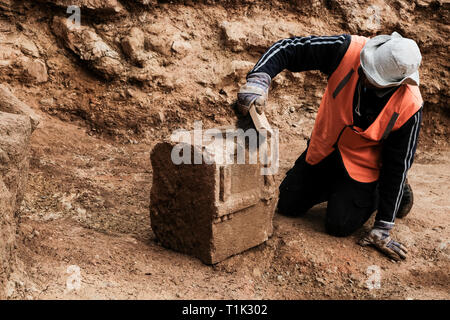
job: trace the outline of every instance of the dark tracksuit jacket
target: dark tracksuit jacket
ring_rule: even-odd
[[[285,69],[295,72],[311,70],[319,70],[329,77],[338,66],[350,44],[351,36],[344,34],[335,36],[321,36],[295,37],[281,40],[272,45],[260,59],[249,74],[257,72],[265,72],[273,79],[276,75]],[[393,223],[403,194],[403,187],[407,172],[413,161],[417,143],[422,116],[422,108],[414,115],[398,130],[391,132],[383,144],[382,155],[382,166],[379,181],[379,202],[376,220],[388,223]],[[361,91],[359,110],[357,106],[358,90],[355,90],[353,116],[355,125],[363,129],[368,128],[378,115],[397,88],[384,89],[376,91],[364,88]]]

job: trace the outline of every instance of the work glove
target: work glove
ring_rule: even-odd
[[[396,241],[391,238],[389,232],[390,232],[389,228],[385,228],[378,226],[376,222],[375,225],[370,232],[369,232],[358,241],[361,246],[366,246],[371,245],[393,260],[398,261],[406,259],[406,255],[408,251],[404,245]]]
[[[257,72],[259,73],[254,73],[247,76],[247,83],[239,89],[238,96],[237,106],[240,113],[244,115],[248,113],[251,106],[255,104],[256,111],[260,114],[262,113],[266,104],[268,93],[269,88],[271,81],[271,77],[267,73],[261,72]]]

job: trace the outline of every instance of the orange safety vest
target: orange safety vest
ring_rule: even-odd
[[[396,90],[376,119],[365,131],[353,125],[353,99],[359,77],[357,71],[360,65],[360,53],[368,38],[352,35],[349,47],[337,68],[328,80],[328,84],[320,105],[311,137],[306,157],[307,164],[315,165],[333,152],[336,146],[341,155],[345,168],[352,179],[365,183],[378,181],[381,165],[381,153],[382,141],[388,136],[390,132],[398,129],[420,109],[423,101],[418,87],[404,84]]]

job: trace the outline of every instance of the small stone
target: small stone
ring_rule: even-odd
[[[159,111],[158,114],[159,121],[162,123],[164,123],[165,119],[165,114],[161,111]]]
[[[233,60],[230,64],[228,69],[226,72],[226,76],[232,75],[239,79],[245,79],[246,74],[253,68],[254,64],[254,63],[248,61],[240,60]]]
[[[53,98],[51,97],[49,98],[45,98],[40,100],[40,104],[46,106],[53,106],[55,102]]]
[[[30,39],[22,38],[24,39],[19,39],[21,40],[20,47],[21,50],[24,54],[29,55],[35,58],[37,58],[40,56],[39,51],[37,47],[33,41],[29,40]]]
[[[4,164],[3,165],[7,164],[10,160],[8,155],[4,150],[0,149],[0,164]]]
[[[145,38],[144,32],[139,28],[133,27],[130,31],[129,35],[123,38],[121,44],[122,44],[122,48],[124,52],[132,61],[140,66],[142,66],[145,59],[145,50],[144,46]]]
[[[264,178],[261,174],[261,163],[229,164],[224,166],[221,159],[209,156],[220,154],[227,158],[238,148],[234,141],[227,145],[205,143],[200,145],[177,142],[188,141],[181,137],[191,137],[192,132],[186,132],[186,136],[181,134],[169,141],[161,142],[154,147],[151,153],[151,159],[153,170],[153,180],[150,204],[151,225],[156,238],[166,247],[196,256],[207,264],[214,264],[266,241],[273,231],[272,221],[277,193],[277,187],[264,184]],[[233,213],[231,224],[228,219],[214,224],[215,219]],[[242,150],[250,157],[250,150]],[[194,157],[189,160],[185,158],[191,156],[191,151]],[[227,132],[221,130],[223,138]],[[237,181],[231,185],[232,178]],[[197,232],[192,234],[194,227]],[[200,156],[200,162],[196,162]],[[218,139],[217,134],[214,139]]]
[[[223,32],[225,40],[225,43],[232,51],[237,52],[245,50],[262,50],[269,45],[266,38],[263,37],[260,31],[255,30],[254,28],[250,28],[239,22],[233,22],[223,21],[220,26]]]
[[[216,102],[217,100],[217,95],[213,92],[211,88],[206,88],[205,92],[205,96],[211,100],[211,101]]]
[[[262,274],[260,269],[258,268],[254,268],[253,271],[253,275],[256,277],[260,277]]]
[[[183,56],[185,56],[189,53],[188,52],[192,50],[192,47],[190,43],[186,41],[180,40],[175,40],[172,44],[172,50],[179,54]]]
[[[67,24],[67,19],[62,17],[54,16],[52,27],[54,33],[64,41],[65,46],[77,55],[83,60],[89,62],[89,66],[107,80],[111,80],[120,77],[124,76],[124,68],[120,60],[120,55],[109,46],[92,28],[85,26],[81,26],[77,28],[69,28]]]
[[[227,22],[223,22],[220,26],[222,29],[225,37],[225,41],[227,45],[231,47],[232,50],[236,52],[238,51],[242,51],[244,48],[244,44],[246,36],[245,35],[242,31],[238,24],[235,24]]]
[[[77,208],[76,211],[79,215],[85,215],[86,214],[86,210],[82,208]]]
[[[18,59],[17,63],[24,73],[25,78],[32,82],[41,83],[48,81],[48,75],[47,68],[45,64],[42,60],[38,59],[31,59],[27,57],[23,56]]]
[[[136,98],[138,95],[137,91],[135,89],[131,88],[127,88],[126,91],[126,93],[128,97],[132,97]]]
[[[72,208],[72,206],[70,202],[63,202],[63,208],[67,211],[71,210]]]
[[[6,292],[6,297],[11,298],[14,294],[16,290],[15,285],[16,284],[12,281],[8,281],[6,287],[5,294]]]
[[[322,278],[318,277],[317,279],[316,277],[316,281],[322,285],[325,285],[326,283],[326,281]]]

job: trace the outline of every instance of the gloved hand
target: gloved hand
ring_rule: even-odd
[[[359,242],[360,246],[366,246],[371,245],[373,246],[393,260],[398,261],[402,259],[406,259],[407,250],[405,246],[402,244],[393,240],[389,234],[389,229],[380,227],[374,226],[371,231],[361,238]]]
[[[241,87],[238,93],[238,99],[237,104],[239,112],[246,116],[251,106],[254,104],[258,113],[261,114],[266,104],[268,93],[269,88],[271,81],[270,77],[267,73],[261,72],[257,72],[259,73],[254,73],[247,76],[247,83]]]

